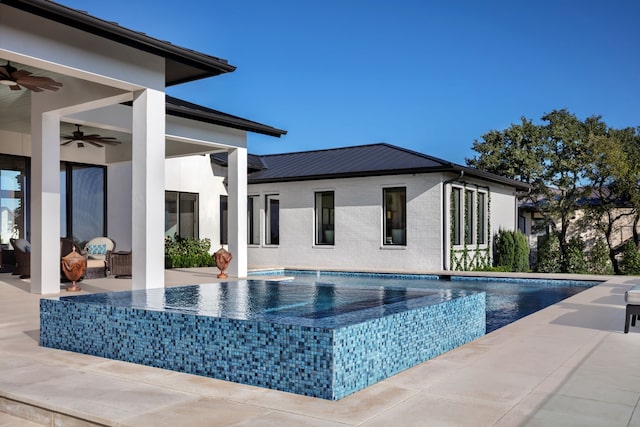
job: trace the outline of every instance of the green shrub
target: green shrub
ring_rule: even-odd
[[[165,239],[165,268],[187,268],[198,267],[215,266],[215,261],[209,253],[211,244],[209,239],[204,239],[182,238],[176,235],[172,238],[167,236]]]
[[[561,257],[558,237],[554,234],[547,234],[547,235],[540,237],[538,241],[538,257],[536,267],[536,272],[553,273],[561,272]]]
[[[624,245],[622,251],[622,259],[620,265],[621,272],[626,275],[640,275],[640,253],[637,248],[636,244],[632,240],[628,240]]]
[[[566,258],[564,261],[563,273],[583,274],[587,272],[587,263],[585,257],[585,244],[579,236],[573,236],[568,243]]]
[[[501,229],[495,237],[495,263],[497,268],[503,271],[522,272],[529,270],[529,247],[526,237],[518,230],[514,231],[504,230]]]
[[[592,274],[609,275],[614,273],[609,254],[609,249],[607,244],[602,239],[598,239],[587,255],[587,271]]]

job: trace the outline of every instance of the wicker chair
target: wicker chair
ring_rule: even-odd
[[[87,266],[84,277],[87,279],[106,277],[109,264],[110,255],[115,249],[116,244],[113,240],[107,237],[96,237],[87,242],[84,247],[83,253],[87,253]]]
[[[14,249],[15,256],[16,262],[16,266],[12,274],[15,275],[19,275],[21,279],[28,278],[30,277],[30,264],[31,246],[29,242],[25,239],[15,239],[11,238],[10,241],[11,245]]]
[[[16,267],[12,274],[15,275],[19,275],[21,279],[30,277],[30,267],[31,245],[26,239],[10,239],[11,246],[14,248],[16,263]],[[71,252],[75,248],[76,252],[81,253],[80,247],[71,239],[61,238],[60,241],[60,257],[64,256]],[[61,278],[66,281],[66,277],[61,270]]]

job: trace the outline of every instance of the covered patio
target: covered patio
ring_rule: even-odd
[[[132,289],[164,287],[164,217],[160,214],[165,208],[166,159],[176,159],[226,151],[229,157],[228,191],[229,249],[235,256],[228,273],[241,278],[247,274],[246,209],[247,131],[279,136],[286,132],[271,127],[166,97],[165,87],[234,71],[235,67],[221,59],[173,45],[49,1],[9,1],[0,3],[0,66],[11,67],[34,76],[48,77],[62,85],[56,90],[32,90],[11,80],[0,87],[0,154],[30,158],[30,185],[21,189],[27,209],[19,219],[24,223],[13,227],[32,243],[30,292],[38,294],[59,293],[60,254],[58,250],[61,233],[61,195],[66,190],[60,185],[61,161],[106,166],[105,231],[118,242],[118,248],[132,251]],[[74,142],[61,147],[61,135],[73,132],[80,124],[84,133],[117,139],[122,144],[82,147]]]

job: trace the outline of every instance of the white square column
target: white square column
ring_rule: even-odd
[[[55,113],[43,113],[37,110],[37,101],[32,100],[31,136],[32,140],[31,177],[31,232],[30,236],[31,250],[31,293],[38,294],[55,294],[60,292],[60,272],[61,268],[60,253],[60,116]]]
[[[247,276],[248,268],[247,231],[247,148],[237,148],[232,150],[228,154],[228,231],[229,251],[234,256],[229,266],[228,271],[229,276],[242,278]]]
[[[165,148],[165,93],[157,90],[147,89],[134,94],[133,107],[132,140],[132,289],[148,289],[164,287],[164,220]],[[124,187],[121,191],[130,191]]]

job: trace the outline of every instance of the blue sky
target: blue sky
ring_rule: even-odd
[[[554,109],[566,108],[581,119],[598,114],[612,127],[640,126],[640,3],[636,0],[542,0],[538,1],[496,0],[479,1],[375,0],[237,0],[231,1],[99,0],[57,0],[63,4],[163,40],[221,58],[238,67],[233,73],[169,88],[167,94],[289,131],[280,139],[253,134],[249,136],[249,153],[262,154],[320,149],[385,142],[460,163],[474,154],[471,143],[492,129],[504,129],[524,116],[536,120]]]

